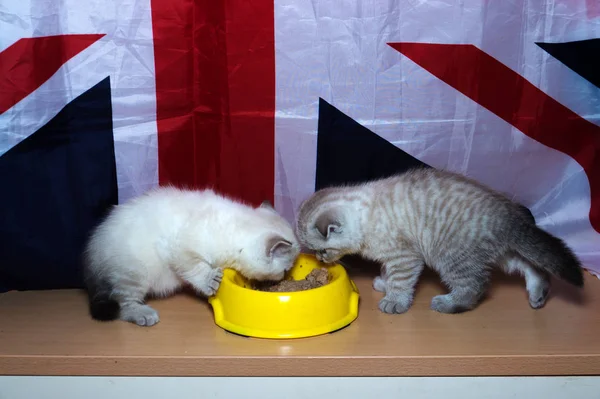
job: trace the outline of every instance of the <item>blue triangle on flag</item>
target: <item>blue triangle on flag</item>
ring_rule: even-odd
[[[85,241],[91,229],[118,200],[118,194],[114,148],[110,82],[108,77],[67,105],[44,126],[0,157],[0,180],[4,186],[0,201],[0,291],[15,290],[73,288],[82,287],[80,258]]]
[[[357,122],[324,100],[319,99],[319,110],[315,191],[330,186],[353,183],[358,183],[386,177],[404,172],[415,167],[430,167],[394,145]]]
[[[319,104],[319,111],[315,191],[327,187],[346,184],[359,183],[387,177],[405,172],[416,167],[431,167],[397,147],[391,143],[360,124],[321,98]],[[535,220],[529,209],[523,206],[524,210],[528,213],[531,219]]]
[[[600,38],[560,43],[546,43],[538,42],[537,45],[578,74],[596,86],[600,88]]]

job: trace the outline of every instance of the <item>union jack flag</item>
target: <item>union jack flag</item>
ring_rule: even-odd
[[[91,227],[101,219],[108,208],[163,182],[192,187],[210,186],[255,205],[266,199],[275,201],[276,208],[292,222],[301,201],[321,186],[379,178],[419,164],[461,172],[505,193],[529,207],[541,227],[566,240],[590,270],[600,274],[600,3],[594,0],[512,2],[381,0],[375,2],[291,0],[265,1],[101,0],[25,0],[4,2],[0,8],[0,176],[3,189],[0,198],[0,290],[81,287],[79,253]]]

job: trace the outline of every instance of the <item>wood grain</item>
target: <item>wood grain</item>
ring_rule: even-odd
[[[214,324],[211,310],[205,300],[186,294],[151,302],[160,313],[161,321],[155,327],[145,328],[122,322],[99,323],[89,319],[85,292],[77,290],[26,292],[11,292],[0,295],[0,375],[102,375],[125,376],[479,376],[546,375],[600,375],[600,280],[586,274],[586,288],[580,292],[560,282],[554,282],[551,298],[545,308],[535,311],[528,306],[523,280],[496,276],[488,298],[474,311],[457,315],[442,315],[428,309],[431,297],[445,291],[434,275],[424,276],[419,286],[414,306],[405,315],[384,315],[377,310],[377,302],[382,296],[371,288],[372,275],[352,268],[350,272],[361,293],[359,317],[352,325],[340,331],[320,337],[286,341],[246,338],[227,333]]]

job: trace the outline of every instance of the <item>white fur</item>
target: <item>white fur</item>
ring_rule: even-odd
[[[148,294],[163,296],[171,294],[187,282],[206,297],[214,294],[220,284],[223,268],[230,267],[237,270],[248,278],[260,280],[280,280],[291,266],[299,252],[299,246],[289,223],[268,206],[254,208],[219,195],[210,190],[199,191],[183,190],[171,187],[160,187],[121,206],[116,206],[106,219],[92,234],[86,252],[86,267],[87,279],[93,283],[102,280],[110,286],[110,297],[120,304],[120,318],[142,325],[151,325],[158,322],[158,316],[150,313],[147,305],[142,305],[143,298]],[[271,251],[273,241],[287,241]]]

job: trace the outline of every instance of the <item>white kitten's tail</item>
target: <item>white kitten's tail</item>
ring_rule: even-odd
[[[89,264],[85,264],[84,269],[84,282],[87,290],[89,302],[89,308],[92,318],[101,321],[108,321],[117,319],[119,317],[120,309],[119,303],[111,296],[113,289],[112,284],[107,280],[94,273],[89,272]]]
[[[112,289],[104,281],[93,281],[87,283],[88,289],[89,303],[89,307],[92,318],[102,321],[108,321],[118,319],[120,308],[119,304],[116,300],[111,298],[111,293]]]

